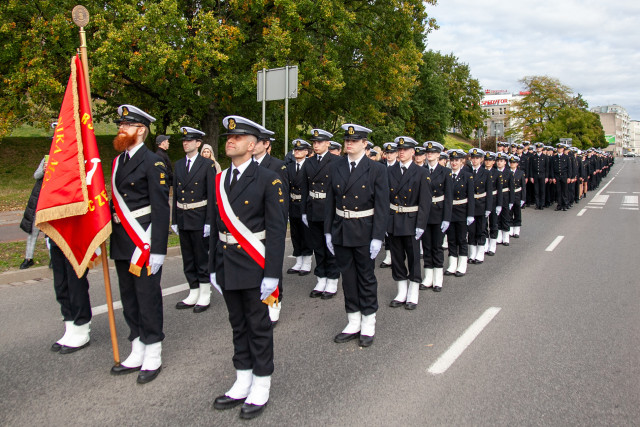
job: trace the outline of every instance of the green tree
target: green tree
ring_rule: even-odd
[[[604,131],[598,115],[588,111],[584,108],[574,107],[565,107],[556,114],[554,118],[546,122],[545,128],[538,137],[539,140],[557,143],[560,138],[572,138],[572,145],[582,149],[586,149],[591,147],[602,148],[607,147]]]

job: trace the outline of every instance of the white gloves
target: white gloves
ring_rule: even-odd
[[[449,227],[450,226],[450,222],[448,221],[443,221],[441,225],[441,229],[442,233],[445,233]]]
[[[525,202],[523,199],[520,203],[520,207],[523,207],[525,203]]]
[[[415,239],[419,241],[424,232],[424,230],[420,228],[416,228],[415,231]]]
[[[51,238],[47,237],[45,239],[47,249],[50,251],[51,250],[51,246],[50,239]]]
[[[217,284],[216,277],[216,273],[210,273],[210,282],[215,289],[222,295],[222,292],[221,287]]]
[[[502,206],[497,206],[496,209],[496,215],[500,215],[502,210]]]
[[[513,203],[509,203],[508,207],[509,205],[509,209],[510,211],[513,207]]]
[[[117,214],[114,212],[112,215],[113,222],[117,224],[120,224],[121,222]]]
[[[278,279],[276,278],[270,278],[264,277],[262,281],[260,289],[261,293],[261,300],[265,299],[274,292],[278,285]]]
[[[371,259],[375,259],[377,256],[382,246],[382,241],[378,239],[373,239],[370,244],[370,254]]]
[[[302,214],[302,221],[307,228],[309,227],[308,222],[308,218],[306,214]]]
[[[205,238],[210,236],[210,226],[209,224],[205,224],[204,227],[203,237],[205,237]]]
[[[171,228],[174,233],[174,234],[179,235],[178,228],[178,226],[174,224],[175,225],[171,225]]]
[[[331,254],[335,256],[334,247],[333,247],[331,234],[327,233],[328,234],[325,234],[326,245]]]
[[[472,224],[475,220],[476,219],[472,216],[468,216],[466,219],[467,225],[468,226]]]
[[[163,264],[165,257],[165,255],[161,254],[150,254],[149,263],[150,268],[151,266],[151,275],[155,274],[159,271]]]
[[[490,211],[485,211],[485,217],[489,217],[490,213]]]

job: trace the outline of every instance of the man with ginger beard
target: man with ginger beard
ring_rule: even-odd
[[[162,266],[166,254],[170,211],[168,200],[169,189],[166,166],[160,157],[146,148],[144,141],[149,133],[149,126],[156,119],[134,106],[125,105],[118,107],[118,135],[114,140],[114,148],[121,153],[113,162],[112,183],[112,206],[113,229],[110,246],[110,256],[115,262],[125,320],[130,329],[129,339],[132,344],[132,351],[126,360],[110,369],[112,374],[117,375],[140,371],[136,382],[143,384],[155,380],[161,369],[161,348],[164,337],[161,283]]]

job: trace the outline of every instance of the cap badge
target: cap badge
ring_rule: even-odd
[[[188,132],[186,128],[183,128],[183,134],[186,135],[187,135]]]
[[[349,126],[348,129],[348,133],[349,135],[353,135],[355,134],[355,130],[353,126]]]
[[[400,138],[398,143],[399,145],[403,145],[405,142],[404,138]]]
[[[228,123],[228,127],[230,130],[234,130],[236,127],[236,123],[235,119],[231,118]]]
[[[317,137],[319,136],[319,134],[318,130],[315,130],[314,132],[314,136]]]
[[[296,144],[297,147],[300,147],[301,146],[301,142],[299,140]]]
[[[123,107],[122,111],[122,115],[125,116],[127,116],[129,113],[129,111],[127,107]]]
[[[433,145],[430,141],[428,144],[428,148],[431,148],[429,149],[433,148]]]

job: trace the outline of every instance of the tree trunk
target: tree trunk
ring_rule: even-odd
[[[212,102],[209,106],[207,112],[202,120],[201,126],[206,135],[203,140],[203,142],[211,145],[213,149],[216,160],[219,160],[219,146],[218,146],[221,127],[222,117],[220,117],[219,112],[216,107],[215,103]]]

